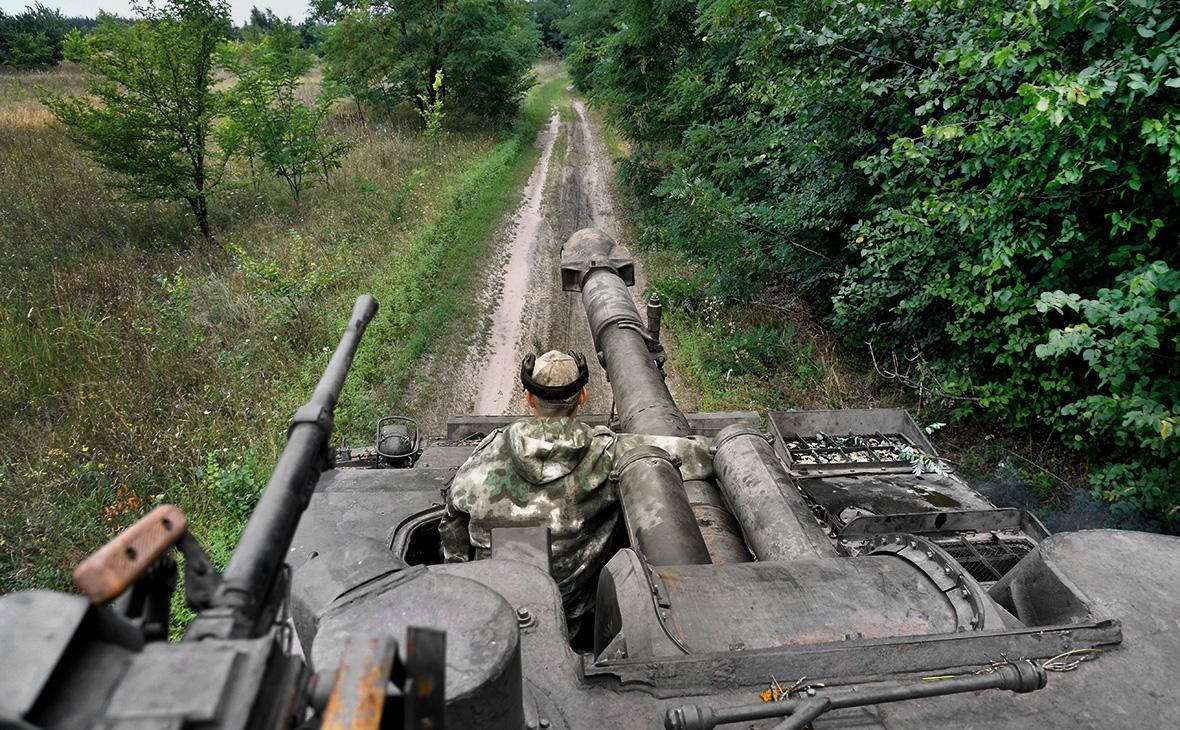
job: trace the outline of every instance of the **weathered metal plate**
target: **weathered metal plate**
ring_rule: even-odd
[[[840,533],[840,538],[857,538],[876,535],[903,533],[911,534],[967,532],[997,532],[1002,531],[1023,532],[1038,542],[1048,536],[1048,532],[1037,518],[1022,510],[1010,508],[980,510],[949,510],[937,512],[922,512],[909,514],[863,515],[852,519]]]
[[[0,656],[10,669],[5,672],[4,691],[0,693],[0,716],[23,717],[34,704],[59,662],[65,655],[71,641],[93,605],[83,597],[48,591],[29,591],[3,596],[0,601]]]
[[[933,474],[895,474],[874,476],[836,476],[802,480],[798,482],[799,489],[813,502],[823,509],[825,519],[834,530],[840,532],[851,522],[866,515],[876,516],[959,511],[974,511],[993,510],[994,506],[956,477]]]
[[[130,719],[155,717],[184,719],[194,723],[210,722],[218,717],[232,684],[240,679],[238,674],[243,658],[243,652],[226,642],[196,642],[185,646],[185,651],[178,651],[176,646],[162,643],[150,644],[138,655],[112,698],[106,714],[110,718]]]

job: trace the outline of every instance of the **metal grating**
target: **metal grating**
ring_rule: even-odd
[[[1004,540],[994,539],[989,542],[972,542],[964,536],[960,536],[957,541],[936,541],[938,545],[954,558],[964,569],[980,582],[992,582],[1000,579],[1020,561],[1035,545],[1029,541],[1021,539]]]
[[[904,454],[913,452],[915,448],[912,440],[899,433],[883,433],[830,435],[818,433],[813,436],[790,435],[784,440],[790,459],[794,464],[809,465],[903,462],[909,460]]]

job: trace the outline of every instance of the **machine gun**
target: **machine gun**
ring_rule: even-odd
[[[349,324],[311,398],[296,411],[288,427],[288,441],[223,573],[217,572],[176,505],[159,506],[78,566],[74,578],[86,597],[50,591],[28,591],[0,597],[0,653],[8,666],[0,683],[0,728],[107,728],[111,730],[159,728],[335,727],[368,728],[396,726],[403,717],[415,727],[443,728],[441,695],[445,669],[445,634],[411,627],[403,653],[390,636],[352,636],[338,668],[315,675],[292,643],[292,632],[284,612],[291,583],[285,560],[301,516],[323,471],[332,467],[333,411],[361,337],[379,306],[368,294],[356,301]],[[169,605],[176,586],[177,564],[169,553],[174,546],[184,555],[186,601],[197,613],[181,642],[168,644]]]

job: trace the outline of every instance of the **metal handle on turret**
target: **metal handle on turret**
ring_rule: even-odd
[[[1044,667],[1028,659],[991,667],[989,672],[936,679],[928,678],[914,682],[884,686],[852,685],[830,694],[749,705],[717,707],[689,703],[667,708],[664,725],[667,730],[710,730],[720,725],[780,717],[787,717],[774,730],[798,730],[829,710],[872,705],[968,692],[998,689],[1021,693],[1036,691],[1046,686],[1046,675]]]
[[[74,584],[96,604],[104,604],[119,596],[141,577],[152,565],[185,535],[187,518],[177,505],[161,505],[129,527],[77,566],[73,574]]]

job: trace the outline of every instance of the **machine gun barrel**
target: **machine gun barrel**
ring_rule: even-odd
[[[288,441],[224,571],[221,585],[213,602],[213,610],[228,609],[233,615],[232,636],[253,636],[265,628],[264,613],[283,565],[301,515],[312,495],[321,472],[331,467],[329,443],[333,428],[333,412],[364,330],[379,308],[373,296],[363,295],[357,299],[348,326],[309,401],[297,409],[288,427]]]

